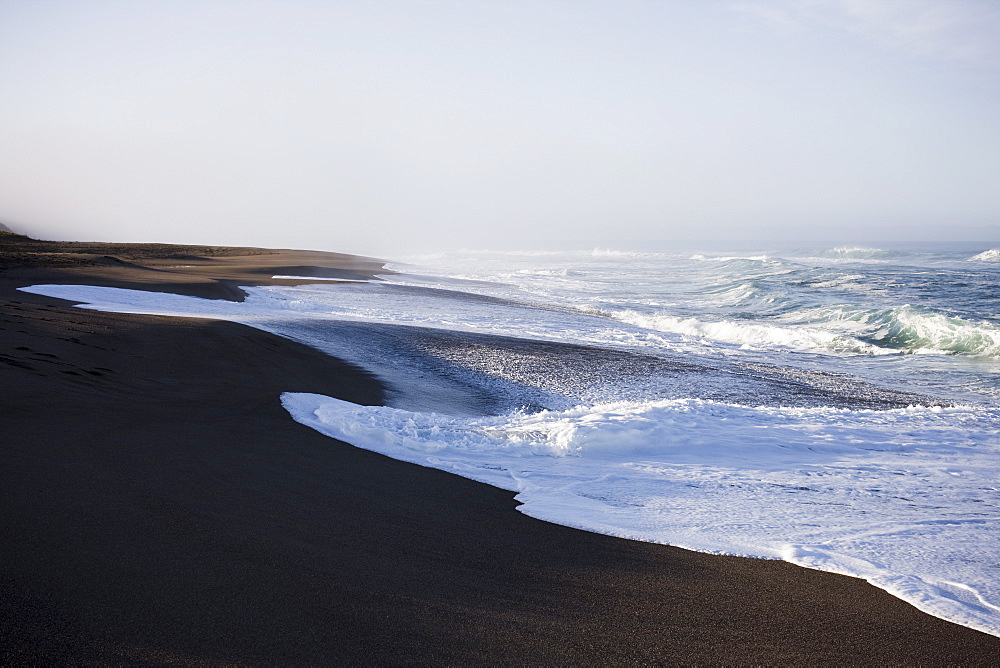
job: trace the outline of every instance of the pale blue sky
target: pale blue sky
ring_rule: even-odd
[[[0,221],[47,238],[242,244],[318,248],[387,255],[442,246],[529,246],[562,240],[596,245],[670,239],[820,239],[843,244],[890,238],[1000,240],[1000,2],[963,0],[472,1],[338,2],[0,0]]]

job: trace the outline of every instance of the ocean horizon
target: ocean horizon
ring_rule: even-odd
[[[244,303],[93,286],[32,286],[30,292],[83,302],[83,309],[218,318],[244,323],[312,346],[374,373],[387,386],[387,406],[361,406],[318,395],[286,393],[280,399],[294,419],[347,443],[517,492],[522,513],[585,530],[706,552],[785,560],[805,567],[860,577],[935,616],[1000,636],[1000,484],[1000,312],[996,310],[1000,265],[998,244],[896,244],[853,246],[679,245],[675,248],[499,251],[469,250],[396,258],[377,280],[248,287]]]

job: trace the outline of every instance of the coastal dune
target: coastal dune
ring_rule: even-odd
[[[0,233],[0,358],[3,426],[0,450],[0,632],[3,663],[604,663],[993,663],[1000,654],[1000,639],[929,616],[863,581],[771,561],[715,556],[594,534],[538,521],[517,512],[513,494],[453,475],[386,458],[330,439],[292,420],[279,401],[282,392],[310,392],[375,406],[384,400],[380,382],[362,370],[287,339],[230,322],[107,313],[75,309],[70,302],[17,291],[30,284],[91,284],[240,300],[240,285],[303,283],[272,275],[364,280],[385,272],[379,260],[329,253],[241,248],[41,242]]]

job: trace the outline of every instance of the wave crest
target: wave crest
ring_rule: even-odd
[[[969,261],[990,262],[1000,262],[1000,248],[995,249],[990,249],[969,258]]]
[[[847,259],[882,259],[902,256],[903,254],[897,251],[891,251],[879,248],[859,247],[837,247],[826,251],[821,255],[828,257]]]
[[[784,348],[803,351],[821,351],[862,354],[885,354],[895,351],[887,351],[848,335],[819,327],[788,326],[734,321],[704,321],[691,317],[681,317],[659,314],[644,314],[630,310],[613,313],[613,317],[624,322],[651,330],[713,340],[742,346],[746,348]]]
[[[749,264],[753,263],[766,264],[780,264],[778,260],[770,258],[766,255],[746,256],[708,256],[701,254],[694,254],[688,260],[705,262],[736,263],[740,262]]]
[[[992,357],[1000,357],[1000,327],[987,322],[975,322],[907,305],[874,314],[868,322],[875,329],[867,338],[881,348],[894,348],[913,353],[945,353]]]
[[[745,348],[762,349],[782,348],[803,351],[880,355],[898,353],[937,354],[961,354],[980,357],[1000,357],[1000,326],[985,322],[976,322],[918,307],[906,306],[878,311],[852,311],[839,308],[810,309],[786,315],[785,322],[767,323],[729,320],[711,321],[665,314],[645,314],[630,309],[610,314],[616,319],[646,329],[739,345]]]

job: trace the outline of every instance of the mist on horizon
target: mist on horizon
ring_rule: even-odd
[[[732,243],[924,241],[1000,241],[1000,88],[1000,5],[974,0],[743,0],[707,2],[314,2],[6,0],[0,14],[0,222],[39,238],[302,247],[387,256],[439,248],[628,247],[713,240]]]

